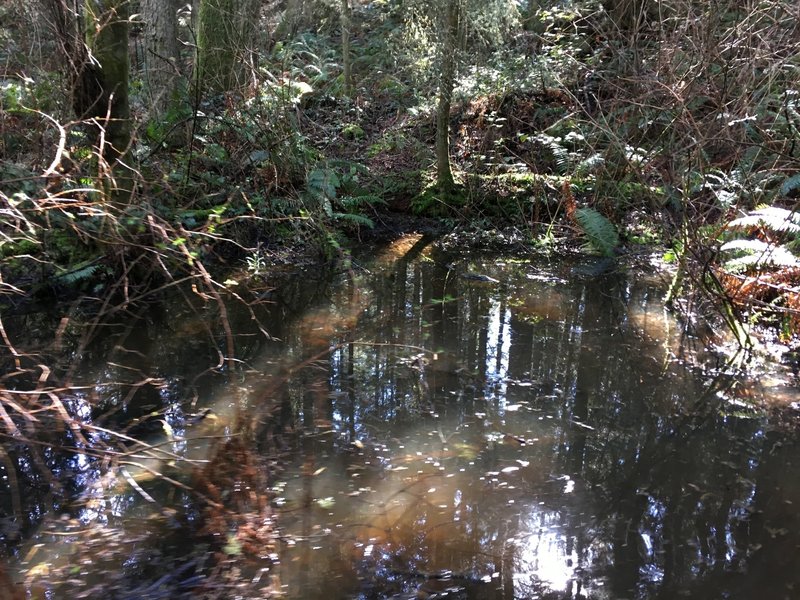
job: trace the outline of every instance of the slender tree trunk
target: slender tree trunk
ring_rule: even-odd
[[[351,9],[350,0],[341,0],[341,37],[343,60],[343,87],[345,96],[350,97],[353,91],[352,86],[352,67],[350,45],[350,34],[352,10]]]
[[[244,83],[245,68],[250,62],[251,53],[248,49],[254,45],[254,32],[258,17],[258,3],[254,0],[200,0],[197,27],[197,52],[195,70],[196,83],[204,90],[219,92],[232,91]]]
[[[84,7],[85,48],[89,50],[76,79],[73,102],[76,113],[79,118],[90,120],[97,128],[96,144],[99,160],[99,177],[109,196],[119,202],[127,202],[132,189],[131,173],[122,161],[129,148],[132,137],[132,125],[129,103],[129,78],[130,64],[128,47],[129,33],[129,0],[86,0]]]
[[[109,164],[126,153],[131,139],[131,126],[129,102],[129,72],[130,68],[128,48],[129,26],[129,0],[88,0],[86,6],[86,43],[94,60],[84,66],[81,83],[83,94],[77,107],[79,117],[94,117],[102,127],[104,142],[100,148],[101,155]]]
[[[436,125],[436,142],[437,186],[442,191],[448,191],[455,187],[450,158],[450,113],[457,66],[456,43],[459,23],[460,9],[459,0],[445,0],[445,12],[442,33],[440,78],[438,95]]]
[[[145,41],[145,78],[150,99],[150,105],[155,117],[160,117],[174,101],[180,79],[178,31],[177,22],[178,0],[141,0],[141,8],[144,21]]]
[[[197,34],[197,59],[195,75],[197,82],[201,89],[222,92],[231,90],[236,87],[239,71],[236,67],[236,39],[235,0],[201,0],[198,13]]]
[[[612,18],[617,27],[624,33],[629,34],[635,34],[646,19],[651,8],[651,4],[650,0],[603,0],[602,3],[605,9]]]

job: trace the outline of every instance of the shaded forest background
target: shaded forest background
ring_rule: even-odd
[[[390,0],[370,2],[347,0],[206,0],[194,2],[41,0],[3,3],[2,56],[2,272],[4,297],[127,288],[146,289],[182,273],[215,288],[210,271],[244,265],[254,274],[274,262],[290,261],[299,249],[328,260],[337,256],[349,238],[367,235],[376,224],[407,229],[385,215],[401,213],[430,217],[466,227],[480,243],[493,243],[497,230],[547,251],[580,241],[588,251],[609,255],[643,244],[658,244],[679,267],[669,299],[674,301],[687,280],[725,306],[731,322],[759,312],[790,337],[797,328],[797,218],[800,42],[798,6],[791,2],[655,0],[553,1]]]

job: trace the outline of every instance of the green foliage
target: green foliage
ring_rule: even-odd
[[[431,183],[423,189],[424,190],[411,200],[411,209],[414,214],[422,216],[426,216],[438,218],[453,216],[467,204],[468,199],[466,195],[467,191],[462,187],[457,185],[448,190],[442,190],[438,189],[435,183]]]
[[[319,165],[308,173],[306,180],[306,190],[304,195],[308,204],[319,207],[326,217],[346,223],[371,227],[375,224],[362,211],[384,203],[383,199],[369,192],[360,185],[360,178],[370,172],[361,165],[347,161],[329,161]]]
[[[176,146],[185,142],[185,137],[180,129],[192,116],[191,104],[187,89],[184,85],[176,93],[169,104],[167,110],[163,114],[153,115],[144,127],[144,140],[153,145]]]
[[[722,266],[727,272],[736,273],[758,271],[766,269],[795,267],[800,263],[792,250],[797,244],[800,233],[800,215],[793,211],[773,206],[761,206],[743,216],[731,221],[726,225],[726,231],[731,232],[738,237],[722,243],[720,250],[725,258]],[[737,236],[745,234],[756,236],[746,240]]]
[[[347,123],[342,127],[341,132],[343,137],[350,139],[356,140],[364,138],[365,133],[362,127],[357,124],[351,123]]]
[[[800,196],[800,172],[786,179],[782,184],[780,189],[780,193],[785,196],[795,198]],[[798,131],[800,131],[800,127],[798,127]],[[800,119],[798,119],[799,123]]]
[[[552,136],[542,133],[533,138],[539,145],[541,149],[540,151],[548,153],[553,165],[555,172],[559,174],[566,174],[570,165],[570,157],[568,149],[564,147],[562,138]]]
[[[587,207],[576,209],[575,217],[577,222],[586,238],[590,248],[605,256],[613,256],[614,251],[619,245],[619,236],[615,226],[603,215],[593,208]]]
[[[84,282],[90,281],[98,274],[106,272],[104,267],[95,263],[85,264],[78,265],[72,270],[56,275],[55,281],[60,284],[71,286],[77,286]]]
[[[797,259],[786,247],[769,243],[756,239],[736,239],[721,245],[720,250],[725,253],[733,254],[734,258],[729,258],[722,264],[725,270],[732,273],[739,273],[756,270],[761,270],[767,267],[795,267],[799,264]]]
[[[744,216],[730,221],[726,226],[728,230],[740,230],[759,229],[772,232],[797,234],[800,233],[800,215],[793,211],[773,206],[762,206],[750,212]]]

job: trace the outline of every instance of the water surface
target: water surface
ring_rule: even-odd
[[[162,340],[137,368],[146,373],[156,366],[168,384],[150,402],[183,411],[214,408],[217,436],[230,434],[244,418],[252,448],[274,476],[245,478],[236,485],[268,494],[270,525],[278,527],[279,539],[254,550],[231,533],[253,523],[228,522],[226,551],[250,579],[247,553],[263,554],[273,566],[259,571],[265,590],[295,599],[436,597],[496,599],[581,598],[794,598],[800,591],[798,439],[792,429],[728,399],[758,393],[755,383],[718,378],[718,361],[701,350],[705,341],[680,327],[662,307],[663,285],[658,276],[592,260],[573,262],[445,253],[418,236],[360,258],[311,294],[305,281],[294,295],[278,292],[263,322],[275,340],[260,337],[248,317],[232,312],[243,368],[237,376],[205,374],[198,365],[213,362],[215,348],[202,345],[165,364]],[[100,488],[75,514],[75,526],[91,524],[137,536],[142,553],[164,532],[147,526],[153,506],[130,488],[112,493]],[[140,486],[160,506],[196,522],[191,493],[145,477]],[[120,572],[158,579],[158,562],[132,553]],[[218,447],[199,437],[196,442],[174,442],[174,452],[200,459]],[[206,574],[195,563],[188,568],[180,592],[192,598]],[[192,552],[179,535],[170,545],[171,560]],[[83,577],[102,588],[105,575],[86,565]],[[222,493],[218,502],[241,508],[242,501]],[[164,420],[178,428],[184,421],[167,412]],[[92,470],[84,487],[100,480]]]

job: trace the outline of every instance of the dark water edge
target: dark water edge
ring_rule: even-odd
[[[176,455],[219,454],[220,443],[184,442],[198,432],[191,420],[206,407],[214,414],[213,435],[225,438],[246,418],[249,446],[241,452],[266,475],[237,481],[268,500],[271,508],[250,509],[272,525],[272,536],[243,543],[243,522],[227,521],[209,538],[209,515],[200,511],[197,497],[158,478],[141,477],[140,488],[156,502],[148,502],[120,476],[109,482],[101,462],[54,451],[51,461],[73,488],[50,519],[47,494],[20,462],[31,539],[20,546],[9,534],[20,529],[9,515],[3,521],[17,579],[44,578],[51,597],[231,597],[236,589],[241,597],[335,598],[794,598],[800,578],[796,431],[739,401],[764,399],[757,381],[718,376],[722,361],[703,350],[707,340],[682,329],[662,307],[663,285],[657,276],[591,261],[561,262],[445,252],[416,237],[355,259],[353,269],[323,279],[308,272],[270,295],[271,304],[257,316],[273,339],[261,336],[248,311],[229,311],[242,368],[235,374],[217,368],[225,337],[212,307],[166,306],[88,347],[80,377],[96,386],[73,396],[74,411],[106,426],[142,425],[128,432],[155,442],[164,438],[164,421],[177,439],[168,445]],[[222,492],[220,502],[238,510],[242,502]],[[187,471],[177,463],[169,477],[180,481]],[[227,569],[222,579],[209,565]]]

